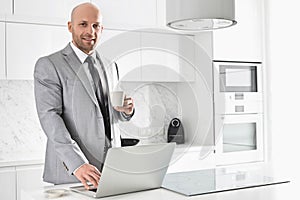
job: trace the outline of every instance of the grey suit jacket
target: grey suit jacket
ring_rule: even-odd
[[[42,128],[47,137],[47,142],[44,173],[44,181],[56,184],[79,182],[73,174],[72,176],[73,171],[86,162],[96,166],[100,171],[105,158],[104,148],[106,139],[104,129],[103,117],[94,92],[83,68],[78,58],[69,44],[62,50],[51,55],[39,59],[35,65],[34,78],[34,86],[36,105],[39,118]],[[118,120],[129,120],[111,107],[110,108],[110,113],[112,136],[112,146],[120,146],[120,134],[116,125]],[[110,91],[114,88],[118,80],[116,66],[114,63],[109,63],[101,57],[101,59],[104,64]],[[97,59],[100,59],[98,52]]]

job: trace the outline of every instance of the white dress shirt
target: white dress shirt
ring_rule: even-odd
[[[94,91],[96,91],[96,88],[94,88],[95,84],[94,85],[93,79],[91,75],[90,71],[88,67],[88,63],[85,63],[86,58],[88,57],[89,55],[80,50],[80,49],[73,44],[73,42],[70,42],[70,44],[72,48],[82,64],[86,74]],[[90,56],[92,56],[95,60],[97,65],[98,65],[96,57],[96,53],[94,51]],[[100,77],[102,78],[101,75]]]

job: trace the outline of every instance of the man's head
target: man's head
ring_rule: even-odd
[[[102,16],[98,8],[94,5],[90,3],[84,3],[77,6],[72,10],[71,17],[71,21],[68,22],[68,28],[72,35],[74,45],[78,47],[79,49],[88,54],[92,53],[96,47],[100,38],[103,29],[102,22]]]

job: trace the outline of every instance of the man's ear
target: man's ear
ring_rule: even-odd
[[[73,33],[72,32],[72,22],[70,21],[68,21],[68,28],[69,32]]]

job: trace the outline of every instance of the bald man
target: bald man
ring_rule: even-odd
[[[34,78],[34,85],[36,105],[39,119],[42,127],[47,137],[47,143],[44,172],[43,177],[44,181],[56,184],[60,184],[77,182],[81,181],[88,190],[90,186],[88,182],[97,187],[106,153],[108,148],[112,146],[120,146],[120,133],[116,125],[119,120],[126,121],[130,120],[134,112],[133,100],[130,97],[125,99],[123,107],[112,107],[110,99],[109,92],[114,88],[118,81],[117,64],[106,61],[99,53],[95,51],[103,30],[101,12],[96,6],[90,3],[85,3],[77,6],[72,10],[71,19],[68,23],[68,29],[72,36],[72,41],[62,50],[45,57],[40,58],[35,65]]]

